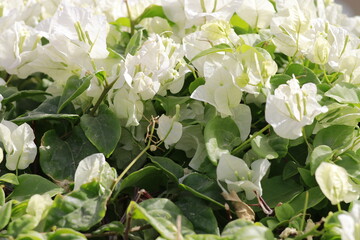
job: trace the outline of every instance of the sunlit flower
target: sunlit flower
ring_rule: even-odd
[[[220,158],[219,163],[216,170],[217,176],[218,181],[226,183],[226,188],[225,190],[219,182],[219,184],[223,189],[225,191],[234,191],[236,192],[245,191],[246,197],[249,201],[250,200],[256,197],[256,194],[260,196],[262,195],[262,189],[260,181],[265,175],[267,171],[270,166],[270,162],[266,159],[261,159],[254,161],[251,165],[251,170],[247,165],[244,160],[229,154],[223,154]]]
[[[360,238],[360,200],[357,200],[353,202],[352,210],[348,213],[344,213],[339,215],[338,218],[341,224],[341,229],[337,229],[340,231],[342,240],[359,240]]]
[[[182,124],[172,117],[172,118],[165,115],[163,115],[158,119],[158,123],[157,134],[159,136],[160,140],[164,140],[165,147],[167,148],[171,145],[177,143],[180,139],[182,135]]]
[[[327,107],[323,106],[323,107],[318,103],[316,98],[317,90],[316,85],[312,83],[307,83],[300,87],[298,80],[295,77],[287,82],[287,84],[282,84],[275,90],[274,95],[269,95],[267,98],[265,112],[265,120],[273,127],[275,132],[281,137],[291,139],[295,139],[302,136],[302,128],[307,125],[311,124],[316,116],[327,111]]]
[[[9,170],[24,169],[28,167],[35,159],[37,152],[37,148],[34,142],[35,137],[32,128],[26,123],[19,126],[9,121],[3,120],[0,124],[0,141],[3,145],[6,153],[6,166]]]
[[[316,170],[315,175],[316,180],[319,185],[321,190],[326,197],[330,200],[333,205],[335,205],[343,201],[347,203],[351,202],[359,198],[360,194],[360,186],[354,183],[350,178],[346,170],[342,167],[335,164],[326,162],[322,162]]]

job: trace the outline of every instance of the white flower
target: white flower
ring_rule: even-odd
[[[253,28],[265,28],[269,26],[271,21],[272,16],[275,14],[275,10],[272,4],[267,0],[253,0],[249,1],[247,0],[243,0],[235,12],[243,19]]]
[[[89,156],[81,160],[75,172],[74,181],[74,190],[80,190],[81,185],[94,181],[98,181],[101,185],[103,187],[107,189],[111,188],[112,184],[116,177],[116,173],[112,169],[108,163],[106,162],[105,157],[102,153],[97,153]]]
[[[340,214],[338,218],[341,224],[341,229],[337,229],[340,231],[342,240],[359,240],[360,238],[360,200],[357,200],[353,202],[352,210],[348,213]]]
[[[194,92],[192,93],[191,98],[201,101],[206,102],[212,105],[216,108],[218,112],[225,116],[232,115],[231,109],[239,105],[242,96],[242,92],[234,83],[233,75],[228,70],[229,66],[235,65],[236,66],[240,66],[235,60],[230,58],[226,56],[224,56],[221,61],[209,61],[205,62],[204,66],[205,80],[206,80],[205,84],[200,86],[196,88]]]
[[[114,111],[118,118],[124,121],[124,125],[129,126],[135,126],[139,125],[139,122],[142,117],[144,106],[139,96],[135,93],[129,88],[123,86],[123,88],[115,90],[112,96],[112,102],[110,102],[110,108]]]
[[[35,50],[40,43],[41,36],[38,31],[28,26],[23,22],[17,22],[0,34],[0,68],[5,69],[8,73],[17,75],[22,78],[25,78],[31,73],[35,71],[33,70],[30,72],[24,72],[20,70],[21,67],[35,60],[38,54]]]
[[[165,115],[163,115],[158,119],[158,123],[157,134],[159,136],[160,140],[164,140],[165,147],[169,149],[169,145],[171,145],[177,143],[180,139],[182,135],[182,125],[180,122],[176,121],[175,117],[171,118]]]
[[[35,159],[37,152],[37,148],[34,142],[35,137],[33,131],[29,125],[25,123],[19,126],[9,121],[3,120],[0,124],[0,140],[3,144],[6,155],[6,166],[9,170],[24,169],[28,167]]]
[[[216,170],[217,174],[217,180],[225,182],[227,186],[227,190],[236,192],[245,191],[247,200],[250,200],[256,197],[255,191],[260,197],[262,194],[262,189],[260,181],[265,175],[267,171],[270,166],[270,162],[266,159],[261,159],[254,161],[251,165],[251,170],[245,162],[245,161],[229,154],[223,154],[220,158],[219,163]],[[225,191],[221,184],[219,183],[220,187]]]
[[[316,85],[312,83],[306,83],[301,88],[297,79],[293,78],[286,83],[288,84],[282,84],[275,90],[274,95],[268,95],[266,103],[265,116],[266,121],[273,127],[275,132],[281,137],[291,139],[295,139],[302,136],[302,128],[307,125],[311,124],[316,116],[327,111],[326,106],[322,107],[317,101],[316,97],[317,91]]]
[[[326,162],[322,162],[316,170],[315,175],[316,180],[319,185],[321,190],[326,197],[330,200],[333,205],[335,205],[343,201],[347,203],[351,202],[359,198],[360,194],[360,186],[355,184],[350,178],[346,170],[342,167],[335,164]]]

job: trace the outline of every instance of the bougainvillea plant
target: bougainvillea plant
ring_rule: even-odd
[[[331,239],[360,240],[360,235],[360,74],[360,17],[349,17],[342,12],[342,7],[331,0],[53,0],[0,0],[0,239],[38,240],[83,239],[231,240],[236,239]]]

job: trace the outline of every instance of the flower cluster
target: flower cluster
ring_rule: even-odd
[[[341,6],[330,0],[54,0],[0,0],[0,161],[5,163],[0,170],[15,171],[27,169],[31,164],[35,165],[33,170],[60,183],[74,182],[75,195],[96,183],[101,196],[95,201],[109,201],[112,191],[116,190],[115,198],[129,188],[142,187],[151,174],[159,173],[159,180],[168,179],[166,183],[153,188],[157,191],[164,186],[181,188],[204,200],[223,206],[216,197],[222,192],[235,199],[236,212],[245,211],[255,200],[267,215],[275,208],[276,217],[269,217],[269,226],[276,227],[288,221],[290,226],[298,226],[295,235],[307,230],[296,222],[302,205],[305,222],[306,208],[329,209],[326,205],[354,204],[352,212],[338,217],[342,227],[337,233],[348,239],[357,239],[347,235],[345,223],[358,216],[360,191],[360,132],[358,124],[360,119],[360,17],[349,17],[343,14]],[[53,203],[48,191],[29,197],[24,215],[35,218],[31,230],[38,226],[54,227],[44,219]],[[209,182],[215,194],[196,186],[196,178]],[[91,224],[77,228],[87,230],[99,221],[92,220]],[[351,231],[358,235],[359,224],[354,223]],[[184,206],[188,199],[179,197],[179,206]],[[166,197],[179,190],[167,189]],[[155,220],[141,211],[146,221]],[[145,210],[133,206],[128,212]],[[276,185],[273,189],[264,189],[263,184],[267,186]],[[119,177],[112,166],[122,172]],[[44,205],[36,211],[40,202]]]

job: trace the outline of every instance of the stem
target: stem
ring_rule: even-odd
[[[104,89],[96,103],[90,113],[91,116],[94,116],[97,110],[101,104],[102,102],[105,98],[107,94],[111,89],[112,89],[113,85],[117,82],[115,81],[110,84],[111,85],[106,85],[104,88]]]
[[[132,19],[130,8],[128,2],[128,0],[124,0],[124,1],[126,5],[127,10],[129,19],[130,21],[130,34],[133,35],[134,33],[135,26],[133,25],[135,25],[133,20]]]
[[[325,79],[328,84],[331,84],[331,82],[328,77],[326,71],[325,67],[326,66],[322,65],[322,68],[324,76]]]
[[[241,152],[245,146],[249,143],[256,137],[264,132],[270,128],[272,126],[269,124],[267,125],[259,131],[257,132],[248,139],[241,144],[230,153],[233,155],[235,155]]]
[[[337,205],[338,211],[342,211],[340,203],[340,201]]]
[[[300,230],[303,231],[304,231],[305,220],[306,212],[308,206],[309,196],[309,192],[307,191],[304,193],[306,194],[305,197],[305,202],[304,206],[302,219],[301,222]]]
[[[124,176],[130,169],[138,160],[143,154],[145,154],[150,147],[151,146],[151,142],[149,139],[147,146],[137,155],[123,171],[114,182],[112,189],[112,193],[113,192],[118,183],[119,183]],[[155,124],[153,124],[151,130],[150,135],[150,139],[153,136],[155,128]]]
[[[314,150],[313,149],[310,143],[308,142],[304,128],[302,128],[302,132],[304,140],[308,147],[308,150],[310,151]]]

